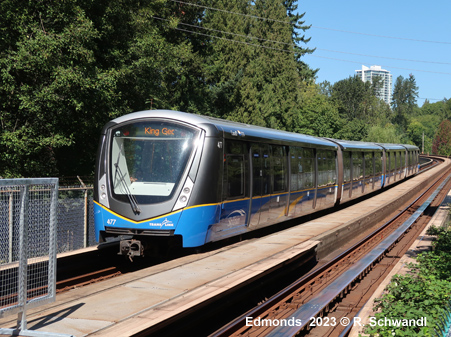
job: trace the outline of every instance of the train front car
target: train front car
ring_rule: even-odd
[[[162,244],[166,247],[173,241],[186,247],[194,247],[204,244],[207,230],[219,212],[217,205],[219,173],[222,153],[217,147],[217,142],[211,135],[217,135],[217,130],[214,126],[207,124],[200,126],[205,120],[194,115],[174,111],[156,110],[130,114],[113,120],[103,128],[97,159],[94,205],[96,240],[103,243],[107,237],[127,236],[120,244],[120,254],[132,257],[143,255],[145,248]],[[205,156],[206,168],[200,165],[202,153],[206,148],[210,156]],[[204,186],[203,194],[197,193],[199,184]]]

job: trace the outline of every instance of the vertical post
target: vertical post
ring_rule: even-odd
[[[13,232],[14,225],[13,221],[14,209],[14,192],[15,191],[11,190],[9,196],[9,251],[8,262],[12,264],[13,256],[13,236],[14,230]]]
[[[87,187],[78,175],[77,177],[78,179],[82,185],[82,186],[84,190],[84,223],[83,242],[83,246],[84,248],[88,247],[88,191]]]
[[[423,130],[422,141],[422,154],[424,154],[424,132]]]
[[[56,251],[57,229],[57,214],[58,196],[59,182],[57,179],[51,193],[50,211],[49,224],[49,256],[48,279],[48,290],[50,297],[56,297],[56,274],[57,270],[56,263]]]
[[[26,314],[27,292],[27,259],[28,251],[27,253],[28,223],[28,191],[29,187],[25,184],[20,190],[20,196],[21,204],[20,208],[19,237],[19,260],[18,291],[18,304],[21,309],[18,314],[17,328],[19,331],[27,329]]]
[[[88,247],[88,232],[89,234],[88,227],[88,190],[85,185],[84,196],[84,242],[83,244],[84,248]]]

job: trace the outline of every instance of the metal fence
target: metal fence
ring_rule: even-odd
[[[0,277],[1,281],[0,306],[0,317],[9,314],[18,313],[18,323],[17,330],[26,332],[26,309],[54,301],[55,297],[56,273],[56,213],[58,194],[58,178],[37,178],[35,179],[18,179],[0,180]]]
[[[75,180],[64,180],[60,181],[59,195],[57,211],[58,226],[57,229],[57,252],[62,253],[96,245],[94,227],[93,204],[93,187],[85,184],[84,180],[79,178]]]

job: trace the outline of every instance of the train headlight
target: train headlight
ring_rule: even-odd
[[[101,190],[104,191],[106,187],[105,186],[103,183],[101,186]]]
[[[106,199],[106,193],[102,193],[101,196],[102,199]]]
[[[188,177],[184,185],[178,198],[177,202],[174,207],[173,210],[177,210],[182,208],[186,206],[190,197],[192,190],[194,184],[192,180]]]

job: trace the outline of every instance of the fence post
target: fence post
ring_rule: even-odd
[[[14,202],[14,191],[10,191],[9,194],[9,204],[8,202],[9,208],[9,247],[8,262],[11,263],[13,258],[13,225],[14,227],[13,220],[13,216],[14,206],[13,208]]]
[[[82,186],[84,190],[84,221],[83,242],[83,246],[84,248],[88,247],[88,237],[89,233],[88,226],[88,218],[89,214],[88,213],[88,189],[86,185],[84,183],[78,175],[77,177],[78,179],[82,185]]]
[[[20,210],[19,233],[19,255],[18,298],[18,303],[20,310],[18,314],[17,328],[20,331],[27,329],[26,314],[27,290],[27,272],[28,266],[27,266],[28,226],[28,194],[29,186],[25,185],[20,191]]]

